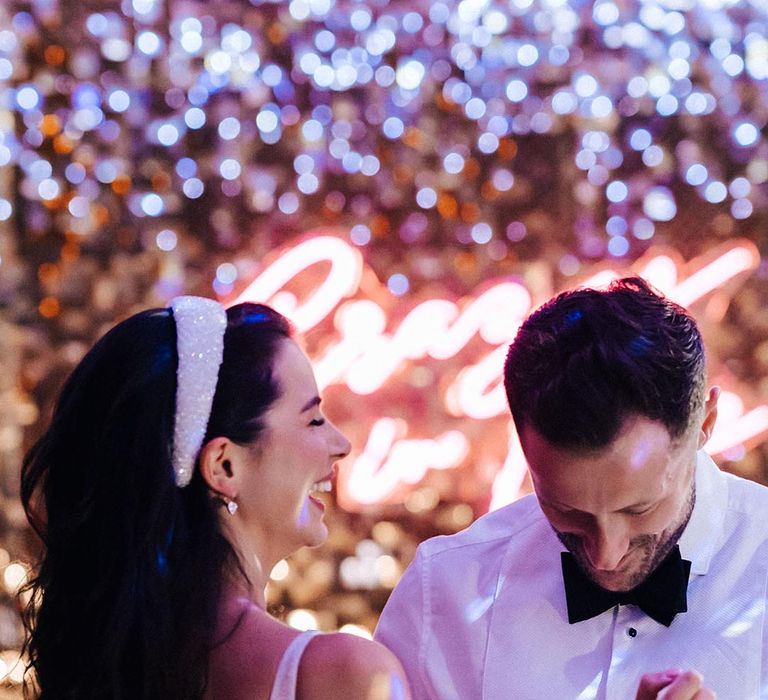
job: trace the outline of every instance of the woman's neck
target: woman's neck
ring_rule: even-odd
[[[237,588],[239,595],[246,595],[262,609],[266,609],[266,603],[265,590],[269,580],[269,576],[273,568],[283,557],[272,552],[268,546],[260,546],[256,538],[247,536],[239,527],[226,527],[227,537],[235,550],[241,568],[247,579],[247,583],[239,577],[237,581],[232,581],[233,586]]]

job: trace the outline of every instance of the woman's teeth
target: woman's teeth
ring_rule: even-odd
[[[325,481],[317,482],[311,487],[310,492],[330,492],[332,489],[332,483],[329,479]]]

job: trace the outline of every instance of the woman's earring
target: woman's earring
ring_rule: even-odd
[[[230,500],[225,500],[227,510],[230,515],[234,515],[238,509],[238,505],[234,499]]]

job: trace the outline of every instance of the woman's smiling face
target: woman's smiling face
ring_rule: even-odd
[[[321,401],[313,371],[305,354],[293,340],[282,340],[273,363],[273,376],[280,389],[280,394],[264,417],[265,428],[256,445],[249,448],[252,458],[237,498],[240,514],[247,526],[250,535],[269,550],[282,552],[282,557],[303,546],[317,546],[326,539],[328,532],[323,518],[325,506],[312,492],[319,490],[329,490],[335,462],[347,455],[350,449],[349,441],[323,416],[320,406]]]

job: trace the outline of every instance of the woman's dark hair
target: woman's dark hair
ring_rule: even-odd
[[[26,649],[41,700],[173,698],[200,698],[204,692],[223,577],[244,575],[236,554],[219,529],[218,508],[198,470],[185,488],[175,486],[171,457],[178,359],[175,324],[169,309],[144,311],[120,323],[99,340],[73,372],[62,391],[49,430],[27,454],[22,467],[22,500],[27,516],[44,544],[41,565],[28,587],[31,598],[24,615],[28,633]],[[240,444],[254,443],[263,429],[263,416],[281,391],[271,369],[279,343],[292,334],[288,321],[267,306],[247,303],[229,308],[223,358],[206,438],[225,436]]]
[[[508,402],[519,433],[529,424],[549,442],[558,447],[589,450],[603,448],[615,439],[625,418],[634,413],[661,422],[674,440],[685,433],[703,401],[705,390],[705,361],[702,339],[694,319],[681,307],[658,294],[640,277],[632,277],[614,281],[607,290],[581,289],[564,292],[535,311],[523,324],[509,350],[505,365],[504,379]]]

